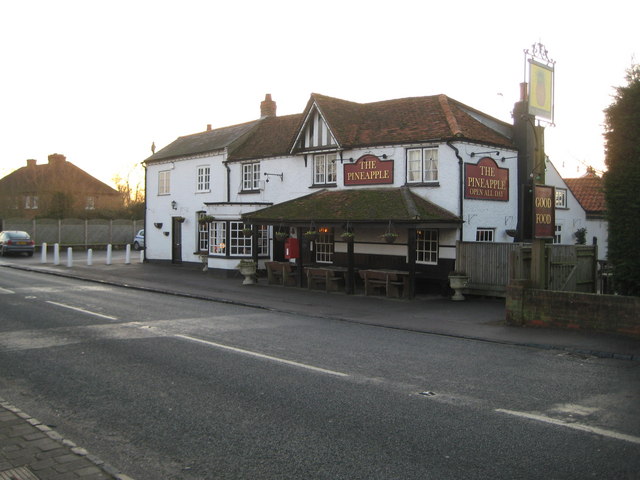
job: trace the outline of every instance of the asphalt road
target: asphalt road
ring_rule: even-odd
[[[125,289],[4,268],[0,280],[0,396],[54,427],[65,436],[136,479],[387,479],[640,478],[640,417],[637,410],[640,387],[639,362],[595,358],[380,328]]]

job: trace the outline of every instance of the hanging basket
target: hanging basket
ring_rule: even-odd
[[[352,243],[354,240],[354,233],[352,232],[346,231],[348,232],[343,232],[340,236],[343,241],[347,243]]]
[[[303,234],[306,239],[311,240],[315,240],[317,237],[318,236],[318,232],[315,230],[308,230]]]
[[[388,232],[384,234],[382,236],[386,243],[393,243],[397,240],[398,236],[398,234],[392,232]]]
[[[244,228],[243,227],[242,232],[245,237],[251,237],[253,234],[253,230],[250,228]]]
[[[275,234],[275,238],[280,241],[283,241],[289,237],[289,233],[284,231],[277,231]]]

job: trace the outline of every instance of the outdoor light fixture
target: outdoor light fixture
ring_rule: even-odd
[[[161,229],[163,225],[163,223],[161,222],[158,222],[154,223],[154,225],[157,229]]]
[[[280,177],[281,181],[283,181],[283,173],[278,174],[274,173],[269,173],[265,172],[264,175],[265,176],[270,177],[268,176],[273,176]],[[269,178],[267,178],[266,180],[267,184],[269,182]]]
[[[177,203],[175,200],[171,202],[171,206],[173,210],[177,210]]]
[[[470,153],[470,156],[473,157],[476,155],[491,154],[501,155],[499,151],[488,151],[486,152],[474,152]]]

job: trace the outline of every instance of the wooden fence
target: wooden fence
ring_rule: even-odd
[[[466,292],[470,294],[501,296],[506,296],[506,287],[511,279],[530,279],[531,257],[531,245],[522,243],[464,242],[458,241],[456,247],[456,271],[464,271],[470,278]],[[545,289],[560,291],[596,292],[597,280],[597,246],[563,245],[546,245],[545,252],[546,270],[547,274]]]

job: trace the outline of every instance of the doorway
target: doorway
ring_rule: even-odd
[[[184,217],[172,217],[172,263],[178,264],[182,263],[182,224],[184,221]]]

